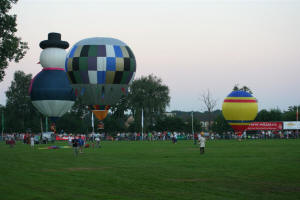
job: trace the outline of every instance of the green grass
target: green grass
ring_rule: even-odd
[[[141,200],[160,199],[182,200],[189,199],[218,199],[222,200],[231,199],[273,199],[300,199],[300,140],[251,140],[239,142],[235,141],[207,141],[206,153],[200,156],[198,145],[193,145],[191,141],[180,141],[175,145],[168,141],[164,142],[159,141],[151,142],[104,142],[101,149],[87,149],[77,157],[74,156],[72,149],[32,149],[27,145],[18,143],[13,149],[1,142],[0,147],[0,199],[6,200],[15,199],[21,200],[32,199],[67,199],[85,200],[92,199],[126,199],[130,200],[137,199]],[[65,145],[65,143],[56,143],[56,145]]]

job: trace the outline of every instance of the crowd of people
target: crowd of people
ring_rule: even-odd
[[[87,141],[95,141],[95,144],[101,140],[120,141],[139,141],[143,140],[152,141],[160,141],[172,140],[174,144],[179,140],[197,140],[197,136],[201,133],[197,132],[193,134],[191,133],[166,131],[162,132],[157,132],[156,131],[143,133],[137,132],[132,133],[128,132],[119,132],[113,135],[104,133],[104,132],[100,133],[78,134],[66,133],[56,134],[61,137],[66,136],[79,136],[83,138]],[[233,132],[226,132],[221,134],[212,132],[202,132],[207,140],[226,139],[236,139],[240,138],[245,139],[284,139],[295,138],[299,135],[296,131],[286,130],[288,131],[265,131],[245,132],[240,136],[239,136]],[[40,143],[47,143],[46,138],[43,138],[40,133],[35,134],[31,133],[8,133],[4,134],[2,140],[6,141],[6,143],[13,145],[17,141],[22,141],[23,143],[30,144],[32,137],[35,144]]]
[[[172,141],[173,145],[177,143],[178,139],[183,140],[194,140],[195,146],[198,142],[200,149],[200,155],[204,154],[205,150],[205,146],[206,140],[231,139],[271,139],[275,138],[282,139],[298,138],[298,132],[294,131],[258,131],[250,134],[245,132],[240,135],[230,132],[220,134],[203,132],[191,134],[192,133],[174,132],[170,132],[167,131],[163,132],[148,132],[144,134],[138,133],[117,133],[114,137],[104,133],[77,134],[67,134],[67,133],[56,135],[60,137],[66,136],[68,137],[67,141],[69,145],[73,147],[75,156],[78,156],[79,153],[83,153],[83,149],[91,146],[94,148],[101,148],[101,143],[99,142],[103,140],[118,141],[142,141],[140,140],[149,141]],[[43,142],[43,138],[41,133],[37,134],[21,133],[13,133],[11,134],[4,134],[2,139],[11,147],[15,147],[16,141],[21,141],[25,144],[29,144],[33,149],[35,145]]]
[[[16,141],[21,141],[25,144],[29,144],[33,147],[35,146],[33,145],[37,143],[37,139],[35,138],[39,137],[33,134],[25,133],[17,134],[19,133],[13,133],[11,134],[5,134],[4,138],[3,139],[7,145],[8,144],[11,148],[12,147],[16,144]]]

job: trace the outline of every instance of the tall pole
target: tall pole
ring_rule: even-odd
[[[40,119],[41,131],[42,134],[43,132],[43,127],[42,116]]]
[[[48,132],[48,117],[46,115],[45,122],[45,132]]]
[[[91,112],[92,116],[91,120],[92,122],[91,121],[92,125],[92,133],[94,133],[94,121],[93,112]]]
[[[4,129],[4,111],[2,109],[2,139],[3,141]]]
[[[192,122],[192,136],[194,141],[194,145],[195,143],[194,131],[193,122],[193,111],[191,112]]]
[[[298,125],[298,107],[297,105],[296,116],[296,121],[297,121],[296,125],[297,123],[296,128],[296,138],[298,138],[298,133],[299,135],[298,130],[299,126]]]
[[[143,111],[143,107],[142,109],[142,114],[141,119],[142,133],[142,140],[144,140],[144,135],[143,131],[144,125],[144,120]]]

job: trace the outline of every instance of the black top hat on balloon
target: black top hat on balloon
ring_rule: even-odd
[[[40,42],[40,47],[43,49],[51,47],[58,48],[67,49],[69,47],[69,43],[65,41],[62,41],[61,38],[61,34],[59,33],[50,32],[52,33],[48,33],[48,40],[43,40],[45,41]]]

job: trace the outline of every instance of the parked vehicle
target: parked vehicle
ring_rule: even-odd
[[[55,139],[55,135],[54,132],[43,132],[42,135],[42,143],[45,144],[50,143],[48,142],[54,143]]]

